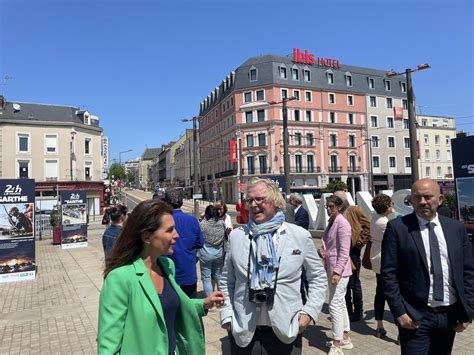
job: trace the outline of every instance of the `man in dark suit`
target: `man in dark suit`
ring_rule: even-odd
[[[302,205],[303,201],[303,199],[301,195],[297,193],[292,193],[291,195],[290,193],[288,200],[289,204],[293,206],[294,210],[294,224],[298,225],[307,230],[309,229],[309,215]]]
[[[456,332],[463,332],[468,326],[474,314],[474,262],[471,251],[471,245],[463,225],[457,221],[437,214],[437,209],[444,199],[436,182],[430,179],[422,179],[413,184],[411,192],[411,202],[414,209],[414,213],[393,220],[388,223],[382,244],[381,277],[386,298],[399,327],[401,350],[403,354],[450,354]]]

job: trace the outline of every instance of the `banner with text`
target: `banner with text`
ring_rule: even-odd
[[[35,252],[34,208],[35,204],[35,181],[32,179],[0,179],[0,282],[10,282],[22,280],[30,280],[35,278],[36,267]]]
[[[62,219],[61,238],[61,244],[63,249],[86,247],[87,245],[87,227],[86,204],[87,203],[85,191],[75,190],[69,191],[61,191],[61,215]]]

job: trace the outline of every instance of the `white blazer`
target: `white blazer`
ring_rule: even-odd
[[[298,317],[299,311],[304,311],[316,321],[323,305],[327,286],[327,277],[321,260],[317,253],[310,232],[296,225],[283,222],[282,226],[275,232],[278,239],[277,256],[281,258],[273,307],[268,307],[269,319],[274,332],[281,341],[288,344],[295,340],[299,331]],[[226,302],[220,313],[222,325],[230,316],[232,334],[237,344],[241,347],[245,347],[251,342],[257,325],[258,315],[257,304],[249,302],[247,275],[247,268],[250,242],[247,227],[243,226],[233,230],[230,239],[230,245],[226,257],[221,282],[222,291],[226,294]],[[303,306],[300,293],[301,275],[303,265],[306,271],[306,276],[309,286],[307,303]],[[255,250],[255,243],[251,249]]]
[[[370,226],[371,241],[370,260],[371,258],[372,269],[375,273],[380,274],[381,268],[381,253],[383,236],[387,226],[388,220],[386,216],[378,214],[374,214],[372,218]]]

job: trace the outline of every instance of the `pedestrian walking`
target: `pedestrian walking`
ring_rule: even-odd
[[[109,227],[107,227],[103,234],[102,238],[102,242],[104,251],[104,255],[107,256],[115,244],[123,228],[123,224],[127,218],[127,214],[128,212],[127,207],[122,205],[123,206],[115,206],[111,207],[108,211],[108,215],[111,223]]]

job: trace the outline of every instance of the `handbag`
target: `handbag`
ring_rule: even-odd
[[[372,245],[371,241],[368,241],[365,247],[365,248],[362,260],[362,266],[367,269],[370,270],[372,269],[370,254],[371,249],[371,245]]]

